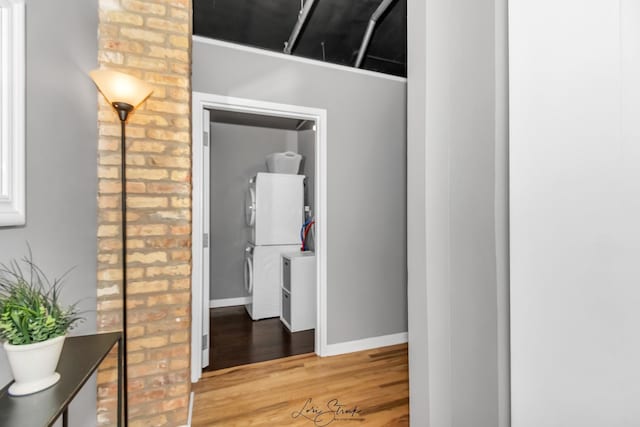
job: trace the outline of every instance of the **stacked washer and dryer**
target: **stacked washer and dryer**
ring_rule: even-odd
[[[245,306],[248,313],[254,320],[281,316],[281,258],[282,254],[300,251],[300,231],[304,221],[304,182],[305,176],[286,173],[258,173],[250,182],[246,198],[246,221],[251,230],[251,237],[245,250],[244,273],[244,286],[252,301]]]

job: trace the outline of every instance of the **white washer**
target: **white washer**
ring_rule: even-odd
[[[304,218],[304,175],[299,175],[272,173],[259,173],[251,179],[246,198],[246,223],[251,229],[251,236],[250,243],[257,245],[288,245],[300,243],[300,232]]]
[[[244,277],[245,289],[251,299],[250,303],[245,305],[247,311],[253,320],[275,317],[279,317],[281,313],[281,293],[280,289],[281,277],[281,254],[293,252],[300,249],[300,245],[285,245],[255,246],[249,243],[245,250]]]

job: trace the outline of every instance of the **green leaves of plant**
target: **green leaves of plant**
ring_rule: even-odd
[[[58,300],[62,284],[62,278],[56,279],[51,283],[46,277],[40,268],[33,263],[31,251],[29,247],[29,255],[23,258],[22,263],[27,267],[25,272],[15,260],[8,264],[0,264],[0,339],[14,345],[35,343],[66,334],[81,318],[75,304],[65,309],[60,307]]]

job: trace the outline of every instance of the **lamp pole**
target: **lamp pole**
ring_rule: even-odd
[[[121,254],[122,262],[122,285],[121,289],[122,303],[122,333],[121,348],[123,356],[121,373],[118,384],[122,386],[121,397],[119,389],[118,409],[124,400],[124,425],[128,424],[128,383],[127,324],[127,239],[126,168],[126,122],[130,113],[147,99],[153,91],[152,87],[146,83],[130,75],[112,70],[100,69],[89,73],[97,87],[117,113],[121,124],[121,238],[122,250]],[[119,419],[119,424],[123,420]]]
[[[127,103],[115,102],[111,104],[118,113],[121,125],[121,237],[122,251],[121,255],[122,263],[122,287],[121,291],[122,299],[122,330],[123,338],[122,342],[123,358],[123,366],[121,371],[124,375],[121,379],[123,387],[123,394],[122,398],[124,402],[128,402],[128,376],[127,372],[128,366],[127,339],[127,309],[126,305],[127,301],[127,263],[126,259],[127,253],[127,208],[126,199],[127,195],[126,188],[126,123],[129,113],[133,110],[133,106]],[[128,419],[128,404],[124,404],[124,414],[125,426]]]

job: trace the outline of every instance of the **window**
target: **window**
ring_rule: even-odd
[[[25,6],[23,0],[0,0],[0,226],[10,226],[21,225],[25,223],[25,69]]]

